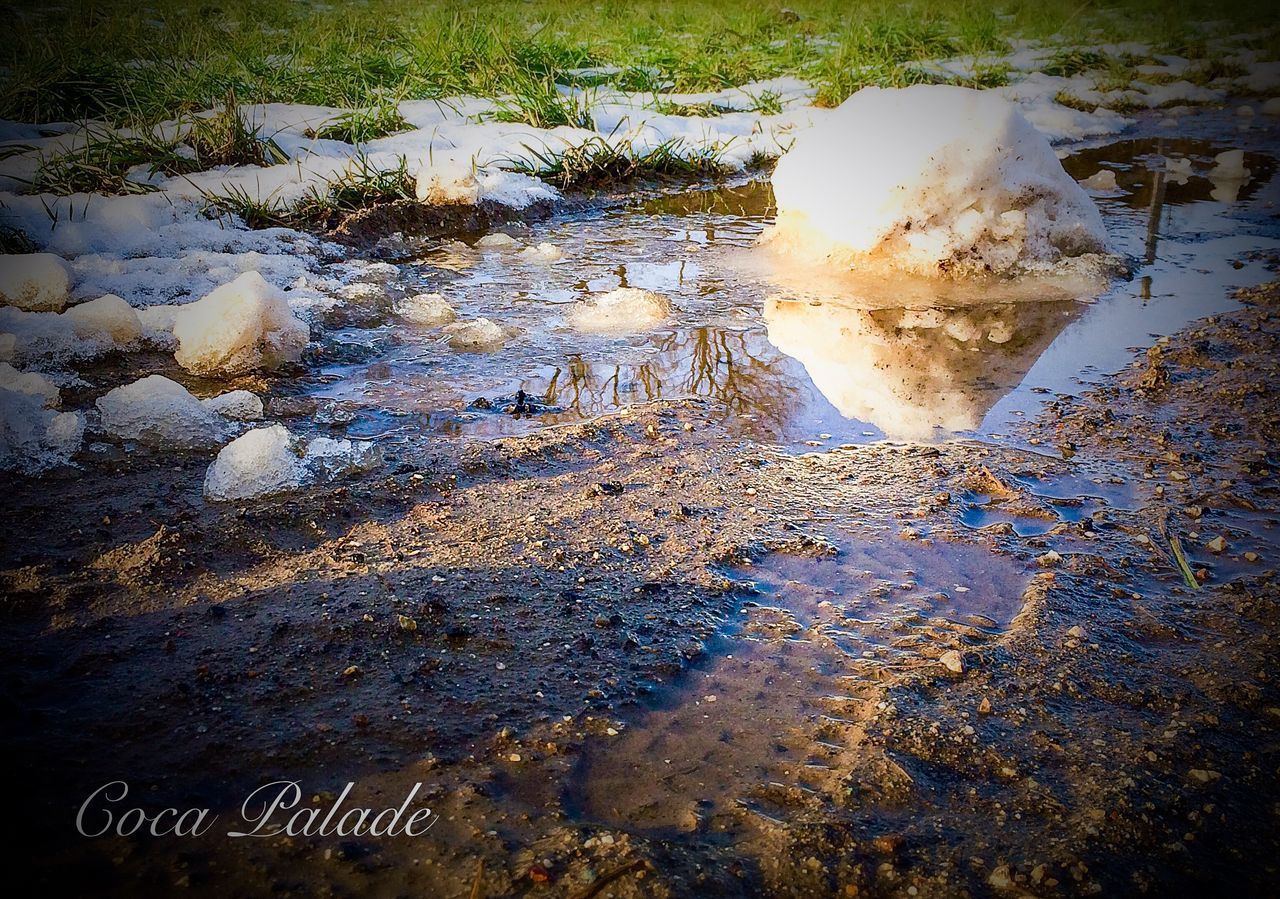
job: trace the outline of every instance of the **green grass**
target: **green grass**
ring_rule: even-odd
[[[499,100],[494,117],[498,121],[522,123],[543,128],[570,126],[590,129],[594,127],[589,111],[590,99],[585,93],[567,94],[559,91],[551,74],[534,72],[529,77],[513,78],[509,93]]]
[[[212,216],[232,215],[239,218],[252,229],[280,227],[323,229],[335,227],[346,216],[356,211],[392,202],[415,199],[415,178],[409,173],[406,160],[402,157],[397,168],[383,169],[373,166],[365,156],[357,155],[345,172],[322,188],[312,189],[299,203],[285,204],[270,196],[257,197],[238,187],[204,193],[205,211]]]
[[[421,3],[385,0],[330,4],[323,12],[295,0],[153,0],[141,7],[135,2],[71,0],[57,7],[35,0],[21,0],[0,49],[0,117],[35,123],[101,118],[116,124],[153,123],[216,106],[230,91],[243,102],[296,102],[366,110],[334,125],[338,139],[394,132],[400,125],[384,113],[387,97],[420,99],[469,94],[491,97],[514,95],[503,113],[528,122],[580,121],[574,111],[550,97],[545,85],[572,80],[570,69],[607,64],[625,70],[611,82],[628,90],[709,91],[781,75],[799,75],[819,85],[821,102],[835,104],[866,84],[897,85],[921,80],[914,63],[953,54],[998,52],[1011,37],[1051,38],[1086,48],[1117,40],[1147,40],[1163,51],[1208,57],[1206,38],[1190,23],[1218,19],[1220,33],[1256,31],[1275,22],[1268,2],[1245,0],[1225,6],[1213,0],[1187,0],[1175,8],[1157,0],[1115,0],[1103,7],[1087,0],[1007,0],[995,7],[966,0],[771,0],[756,4],[731,0],[599,0],[443,0]],[[1257,48],[1268,58],[1280,56],[1280,33],[1273,27]],[[1060,59],[1064,74],[1083,61]]]
[[[339,116],[313,131],[308,131],[309,137],[342,141],[353,144],[359,144],[406,131],[412,128],[401,116],[395,103],[384,102],[379,105],[350,111]]]
[[[592,136],[580,144],[559,150],[526,147],[526,158],[509,161],[505,167],[510,170],[535,175],[563,189],[590,189],[643,177],[656,178],[668,177],[693,178],[723,174],[728,169],[721,160],[721,152],[713,149],[691,150],[678,139],[666,141],[651,149],[638,151],[625,141],[615,141]]]

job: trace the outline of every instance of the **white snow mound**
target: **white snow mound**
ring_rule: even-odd
[[[619,288],[605,294],[593,295],[575,307],[570,314],[571,325],[580,330],[595,333],[623,333],[649,330],[661,324],[671,314],[671,304],[667,297],[651,291],[637,288]]]
[[[175,381],[159,375],[153,375],[114,389],[98,399],[96,404],[101,416],[101,425],[104,432],[117,439],[138,441],[157,448],[186,450],[208,448],[221,444],[231,432],[227,421]]]
[[[1048,263],[1105,249],[1105,233],[1100,215],[1086,193],[1065,171],[1049,144],[1011,103],[995,93],[941,85],[919,85],[901,89],[864,88],[796,140],[779,162],[772,179],[778,209],[777,223],[767,237],[775,247],[803,258],[845,268],[884,268],[941,277],[1013,272],[1023,265]]]
[[[35,254],[0,255],[0,302],[31,311],[61,311],[66,303],[72,285],[68,268],[60,257],[46,253]]]
[[[201,404],[206,408],[225,418],[237,421],[257,421],[262,419],[265,411],[263,401],[255,394],[247,390],[234,390],[220,395],[202,400]]]
[[[293,315],[283,292],[267,283],[260,274],[251,271],[216,289],[198,301],[182,307],[175,312],[173,332],[179,346],[174,356],[182,367],[193,373],[208,376],[230,376],[260,369],[270,369],[299,358],[309,338],[308,327]]]
[[[61,401],[59,388],[46,376],[38,372],[21,372],[9,363],[0,363],[0,390],[6,390],[38,397],[47,408],[57,408]]]
[[[206,499],[221,502],[252,499],[277,495],[300,489],[311,484],[370,470],[382,462],[380,450],[371,442],[318,438],[308,443],[279,424],[252,430],[224,446],[206,473],[203,489]]]

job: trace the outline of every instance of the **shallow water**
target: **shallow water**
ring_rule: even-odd
[[[587,746],[567,798],[571,810],[587,820],[655,830],[715,830],[719,817],[738,806],[767,817],[785,817],[777,800],[794,791],[811,796],[836,794],[835,782],[849,773],[837,760],[856,743],[860,684],[919,665],[949,647],[978,645],[1002,631],[1017,613],[1030,574],[1024,564],[983,547],[944,542],[917,543],[891,540],[841,546],[839,554],[820,558],[775,552],[752,566],[728,571],[744,592],[741,611],[717,643],[713,660],[687,674],[678,688],[663,692],[650,710],[619,737]]]
[[[1093,378],[1128,365],[1132,351],[1201,317],[1234,308],[1227,288],[1258,283],[1266,271],[1248,252],[1280,246],[1274,222],[1276,128],[1272,125],[1222,139],[1135,137],[1078,150],[1063,163],[1078,178],[1106,167],[1116,172],[1120,190],[1098,198],[1114,245],[1134,270],[1096,297],[1049,294],[1035,286],[983,296],[932,295],[913,284],[910,297],[833,294],[829,285],[800,286],[753,263],[754,245],[772,217],[770,188],[763,181],[571,215],[512,231],[519,243],[515,249],[473,249],[457,244],[437,248],[404,266],[403,292],[440,291],[464,319],[489,317],[510,333],[502,348],[486,352],[456,352],[439,331],[394,319],[378,328],[342,331],[331,339],[353,345],[360,362],[324,365],[308,387],[318,400],[336,405],[352,436],[410,437],[421,434],[493,436],[584,419],[657,399],[705,398],[733,435],[796,447],[876,440],[938,439],[954,433],[996,439],[1054,394],[1077,392]],[[676,309],[668,322],[649,332],[620,336],[583,334],[569,325],[568,312],[584,296],[622,286],[647,288],[670,296]],[[1219,177],[1213,170],[1213,154],[1236,147],[1246,148],[1246,178]],[[555,264],[522,259],[518,248],[551,242],[565,254]],[[1175,179],[1164,170],[1163,158],[1190,158],[1191,175]],[[520,390],[533,400],[531,413],[510,414]]]

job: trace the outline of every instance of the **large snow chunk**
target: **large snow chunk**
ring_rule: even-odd
[[[249,272],[216,289],[200,300],[181,308],[175,313],[173,333],[179,345],[174,358],[188,371],[205,376],[230,376],[260,369],[270,369],[299,358],[309,338],[308,326],[292,315],[285,294],[269,284],[256,272]]]
[[[281,424],[252,430],[224,446],[206,473],[203,488],[204,496],[216,501],[231,501],[275,494],[295,489],[305,481],[304,442],[293,435]]]
[[[71,284],[69,270],[61,258],[52,254],[41,253],[37,254],[0,255],[0,299],[3,303],[31,311],[62,311],[67,301]]]
[[[71,457],[80,448],[84,430],[84,421],[77,413],[56,411],[47,407],[46,397],[33,393],[4,389],[0,389],[0,470],[13,471],[32,475],[69,462]]]
[[[296,490],[311,484],[370,470],[381,463],[381,452],[370,442],[317,438],[308,444],[304,439],[292,434],[281,424],[249,431],[225,446],[207,471],[203,488],[205,497],[213,501],[236,501],[276,495]]]
[[[229,424],[214,410],[209,408],[178,383],[160,375],[153,375],[117,388],[97,400],[103,431],[121,440],[134,440],[163,449],[192,449],[209,448],[221,444],[230,433]]]
[[[1104,250],[1105,234],[1100,214],[1082,188],[1066,173],[1048,142],[1010,103],[995,93],[941,85],[919,85],[902,89],[864,88],[809,130],[800,134],[771,177],[778,208],[777,223],[768,237],[775,246],[800,257],[844,268],[891,269],[934,276],[1005,272]]]
[[[649,330],[661,324],[671,314],[671,304],[667,297],[651,291],[637,288],[619,288],[604,294],[594,295],[576,306],[570,314],[570,322],[579,330],[601,334],[638,332]]]
[[[131,346],[143,336],[143,326],[135,310],[120,296],[106,295],[97,299],[72,307],[62,314],[70,322],[77,338],[122,347]]]

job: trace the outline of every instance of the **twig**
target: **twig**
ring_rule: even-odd
[[[625,875],[634,871],[644,869],[650,869],[652,865],[645,859],[641,858],[621,866],[599,877],[588,887],[570,899],[591,899],[604,889],[607,885]]]

